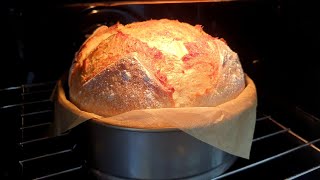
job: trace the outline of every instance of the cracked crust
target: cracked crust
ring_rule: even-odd
[[[244,74],[237,54],[230,49],[224,40],[212,37],[204,32],[199,25],[194,26],[174,20],[162,19],[133,23],[125,26],[118,24],[109,28],[105,26],[98,28],[81,47],[76,55],[69,73],[70,100],[81,109],[104,116],[110,116],[136,109],[202,106],[214,106],[230,100],[238,96],[245,86]]]

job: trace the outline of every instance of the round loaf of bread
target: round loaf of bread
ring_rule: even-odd
[[[126,25],[117,24],[111,27],[101,26],[85,41],[76,55],[69,73],[69,89],[70,99],[79,109],[103,116],[110,116],[133,110],[152,108],[167,108],[215,106],[233,99],[239,95],[246,85],[243,71],[237,54],[230,49],[224,40],[213,37],[203,31],[202,26],[198,25],[194,26],[174,20],[161,19],[134,23]]]

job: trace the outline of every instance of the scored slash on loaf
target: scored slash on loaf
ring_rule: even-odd
[[[175,108],[184,107],[215,106],[228,101],[238,96],[245,87],[244,74],[237,54],[230,49],[225,41],[205,33],[200,25],[194,26],[174,20],[163,19],[138,22],[126,25],[117,24],[111,27],[102,26],[97,29],[83,44],[77,53],[69,73],[69,88],[71,101],[82,110],[104,116],[110,116],[137,109],[156,108]]]

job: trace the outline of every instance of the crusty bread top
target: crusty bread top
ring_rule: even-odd
[[[207,106],[216,105],[235,97],[241,92],[244,87],[244,75],[237,54],[232,51],[223,40],[213,37],[204,32],[200,25],[192,26],[189,24],[180,22],[176,20],[160,19],[162,20],[152,20],[125,25],[117,24],[109,28],[105,26],[98,28],[87,40],[81,47],[76,56],[73,65],[70,70],[69,79],[69,83],[71,99],[74,103],[86,110],[94,110],[101,106],[99,113],[103,115],[111,115],[135,109],[148,108],[173,107],[200,106]],[[85,89],[84,86],[94,79],[105,75],[101,75],[111,70],[113,76],[115,71],[114,67],[119,65],[119,60],[127,58],[132,58],[138,61],[141,65],[137,67],[149,77],[140,81],[149,81],[151,78],[155,85],[149,87],[148,91],[156,89],[158,93],[162,88],[163,92],[159,93],[168,95],[164,98],[169,102],[153,107],[148,107],[147,105],[139,106],[139,105],[128,108],[124,105],[121,111],[121,107],[113,108],[112,113],[102,113],[104,108],[106,112],[113,104],[108,102],[104,104],[98,100],[99,104],[94,104],[93,99],[103,95],[84,93],[90,89]],[[134,85],[127,84],[125,88],[129,88],[132,91],[140,91],[131,89]],[[125,76],[131,76],[130,72],[135,70],[127,71],[123,69],[128,74]],[[108,83],[112,84],[112,80],[108,79]],[[96,108],[87,108],[92,105]],[[92,101],[92,103],[85,102],[83,101]],[[100,93],[97,90],[93,93]],[[92,96],[89,100],[87,96]],[[120,93],[124,92],[124,87],[123,89]],[[79,95],[78,91],[83,94]],[[121,77],[125,79],[129,77]],[[103,81],[100,77],[99,81]],[[140,101],[144,101],[142,97]]]

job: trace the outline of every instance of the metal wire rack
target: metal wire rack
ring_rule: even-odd
[[[46,83],[32,84],[0,89],[0,117],[13,122],[17,125],[16,132],[11,134],[16,136],[16,149],[18,156],[17,160],[18,177],[22,179],[59,179],[72,178],[91,179],[86,171],[85,162],[77,152],[77,144],[68,132],[58,137],[49,137],[47,133],[52,122],[53,118],[53,104],[50,100],[51,94],[56,82],[48,82]],[[256,123],[254,138],[252,146],[250,160],[243,159],[239,158],[233,166],[225,173],[213,179],[239,179],[243,178],[286,179],[315,179],[320,176],[320,136],[309,141],[270,116],[258,112]]]

